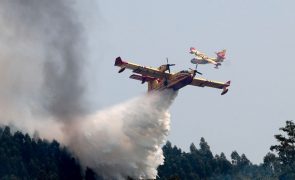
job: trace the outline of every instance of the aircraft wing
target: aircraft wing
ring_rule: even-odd
[[[228,89],[228,88],[230,85],[230,81],[226,82],[226,83],[214,81],[209,80],[201,78],[194,78],[190,85],[192,85],[202,87],[210,87],[219,89],[223,89],[222,93],[220,94],[222,95],[226,93],[227,93]]]
[[[214,59],[207,56],[203,53],[199,52],[195,52],[194,54],[196,57],[196,59],[202,60],[208,62],[206,63],[210,63],[216,65],[217,63]]]
[[[203,58],[203,60],[207,61],[209,63],[216,65],[218,63],[215,61],[211,58],[206,57],[208,58]]]
[[[172,75],[171,73],[163,72],[159,71],[158,69],[150,67],[146,67],[132,63],[128,62],[122,60],[121,57],[117,57],[115,62],[115,66],[118,66],[122,68],[119,71],[119,73],[123,71],[127,68],[128,69],[133,70],[134,73],[140,74],[144,76],[148,76],[158,78],[166,78],[171,76]]]

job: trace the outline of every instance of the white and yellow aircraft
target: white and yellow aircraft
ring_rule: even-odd
[[[226,82],[227,83],[221,82],[213,81],[202,78],[195,78],[197,71],[195,70],[183,70],[176,73],[170,73],[170,66],[174,66],[176,64],[168,64],[168,59],[166,64],[162,65],[157,68],[147,67],[135,64],[130,62],[124,61],[119,57],[117,57],[114,65],[120,67],[119,73],[123,72],[126,69],[130,69],[134,73],[129,78],[141,81],[142,84],[146,82],[148,83],[148,91],[155,91],[153,90],[160,91],[166,89],[172,89],[176,91],[188,85],[203,87],[208,87],[215,88],[223,90],[221,94],[222,95],[226,94],[230,85],[230,81]]]
[[[196,64],[196,70],[199,63],[200,64],[206,64],[211,63],[209,64],[214,64],[216,69],[218,69],[218,65],[219,67],[221,64],[225,59],[226,51],[225,49],[221,51],[217,52],[215,52],[217,56],[218,57],[214,58],[209,57],[203,53],[197,50],[196,48],[192,47],[190,49],[190,53],[195,55],[195,59],[194,57],[191,61],[191,63]]]

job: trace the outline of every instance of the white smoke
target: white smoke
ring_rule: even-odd
[[[146,95],[98,112],[82,120],[77,125],[77,130],[71,138],[74,142],[70,145],[81,159],[83,164],[88,165],[105,177],[111,177],[115,179],[123,179],[129,176],[137,178],[151,179],[155,179],[157,174],[157,167],[163,163],[163,156],[161,147],[165,141],[170,127],[170,115],[168,109],[177,93],[170,91],[164,91],[166,92],[153,93]],[[95,156],[88,156],[91,154],[95,154]]]
[[[86,92],[85,65],[87,61],[87,51],[85,47],[86,41],[83,30],[83,24],[79,19],[75,5],[76,0],[0,0],[0,7],[0,125],[11,125],[22,131],[33,135],[36,131],[42,137],[50,140],[55,139],[67,146],[79,159],[83,165],[91,167],[99,174],[106,178],[120,179],[129,176],[136,178],[155,178],[157,173],[156,169],[163,161],[161,146],[164,142],[169,130],[169,118],[168,109],[174,98],[175,94],[169,91],[162,94],[155,93],[143,96],[113,107],[89,115],[91,108],[85,100],[87,96]]]

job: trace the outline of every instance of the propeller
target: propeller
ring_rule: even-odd
[[[197,75],[195,74],[197,73],[201,75],[203,74],[195,69],[188,68],[192,71],[193,71],[193,76]]]
[[[170,66],[175,66],[175,64],[169,64],[168,59],[167,57],[166,60],[167,62],[166,67],[168,68],[166,68],[170,74]]]

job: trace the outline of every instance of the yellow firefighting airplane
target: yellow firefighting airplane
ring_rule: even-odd
[[[183,70],[179,72],[175,73],[170,73],[170,66],[174,66],[176,64],[168,64],[168,58],[167,60],[167,64],[162,65],[158,68],[146,67],[125,61],[122,60],[121,57],[117,57],[115,61],[115,66],[121,67],[118,73],[123,72],[126,68],[133,70],[133,74],[129,77],[132,79],[138,80],[142,82],[142,84],[146,82],[148,83],[148,91],[158,90],[162,90],[170,88],[176,91],[182,88],[187,85],[192,85],[202,87],[206,87],[204,86],[221,89],[223,90],[221,94],[222,95],[226,94],[230,85],[230,81],[225,83],[221,82],[213,81],[201,78],[195,78],[197,70]]]
[[[191,47],[190,49],[190,53],[195,55],[195,58],[194,58],[190,61],[194,64],[196,64],[196,69],[198,64],[207,64],[209,63],[214,64],[216,69],[218,69],[218,65],[219,67],[221,64],[225,59],[226,51],[225,49],[219,52],[216,52],[217,57],[215,58],[208,57],[208,56],[194,48],[195,47]]]

